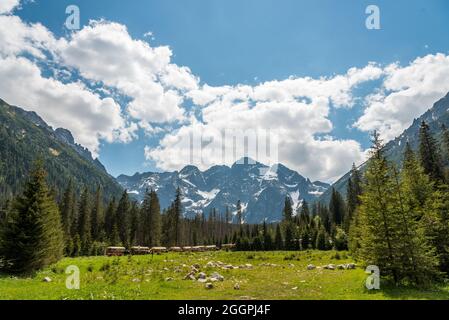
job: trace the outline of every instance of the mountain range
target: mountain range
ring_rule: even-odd
[[[228,209],[235,218],[237,211],[237,203],[240,199],[243,215],[243,220],[248,223],[273,222],[281,220],[285,197],[289,196],[295,209],[299,208],[304,200],[311,202],[316,200],[330,185],[319,181],[313,182],[281,164],[268,166],[247,158],[243,158],[235,163],[230,167],[222,165],[212,167],[205,171],[201,171],[196,167],[191,165],[184,167],[181,171],[158,173],[153,172],[145,173],[137,173],[132,176],[121,175],[116,180],[138,200],[142,200],[146,190],[152,189],[157,191],[162,208],[167,208],[173,199],[177,187],[180,187],[183,197],[183,204],[186,216],[193,216],[204,211],[206,215],[214,208],[223,214]]]

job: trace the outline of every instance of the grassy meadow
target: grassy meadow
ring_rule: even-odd
[[[196,300],[218,299],[222,300],[273,299],[435,299],[449,299],[449,286],[444,286],[418,290],[413,288],[397,288],[381,282],[381,290],[369,291],[364,286],[366,275],[363,269],[358,267],[354,270],[329,270],[322,268],[307,271],[307,265],[323,266],[329,264],[342,264],[354,262],[346,252],[322,251],[307,251],[305,252],[215,252],[193,253],[171,253],[151,256],[97,257],[67,258],[31,277],[15,277],[8,275],[0,275],[0,300],[19,299],[57,299],[79,299],[112,300],[116,299],[161,300],[175,300],[179,299]],[[194,264],[209,277],[213,272],[217,272],[224,277],[224,281],[213,282],[213,289],[205,289],[205,283],[193,280],[183,280]],[[72,264],[80,268],[80,290],[68,290],[65,285],[67,276],[64,270]],[[210,261],[236,266],[252,265],[245,268],[229,269],[205,265]],[[45,282],[43,278],[50,278],[51,282]]]

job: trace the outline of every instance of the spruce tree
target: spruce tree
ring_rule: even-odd
[[[367,164],[365,175],[364,193],[361,197],[362,203],[359,209],[360,221],[360,257],[369,265],[375,265],[379,267],[384,275],[392,276],[395,283],[398,283],[401,262],[398,253],[398,244],[396,235],[399,228],[397,216],[393,214],[392,206],[396,204],[391,199],[394,189],[389,165],[384,155],[383,145],[376,131],[373,136],[373,144],[370,154],[370,158]]]
[[[71,231],[71,225],[73,218],[75,214],[76,207],[75,198],[75,194],[73,180],[70,180],[66,190],[65,190],[62,201],[61,208],[61,215],[62,223],[64,234],[66,238],[70,238],[71,234],[70,229]]]
[[[284,245],[281,231],[280,224],[277,224],[276,227],[275,238],[274,243],[276,251],[277,250],[282,250],[284,249]]]
[[[140,217],[140,211],[136,202],[134,200],[131,205],[130,212],[130,224],[129,241],[130,245],[139,245],[142,244],[138,242],[138,236]]]
[[[293,211],[290,197],[286,196],[288,197],[285,197],[283,212],[283,215],[284,221],[288,222],[292,221],[293,217]]]
[[[57,261],[62,257],[64,245],[64,236],[62,226],[60,213],[57,205],[50,193],[45,180],[46,174],[41,161],[37,161],[32,171],[31,171],[29,180],[26,185],[23,195],[16,198],[11,214],[2,231],[1,251],[4,261],[4,266],[5,270],[12,273],[27,274],[43,268]]]
[[[421,164],[424,169],[424,172],[430,176],[432,180],[438,183],[442,182],[444,179],[439,149],[437,144],[430,131],[428,124],[423,120],[420,127],[419,136],[419,152],[420,156]]]
[[[91,228],[92,240],[94,241],[98,241],[102,240],[100,238],[101,232],[103,228],[104,222],[103,205],[103,201],[102,190],[100,186],[98,186],[95,194],[94,203],[92,208],[91,219]]]
[[[449,187],[446,185],[440,185],[429,200],[426,207],[425,213],[422,220],[422,224],[424,227],[425,235],[429,238],[431,243],[435,249],[438,260],[439,269],[447,275],[449,274]]]
[[[90,205],[89,192],[86,186],[81,195],[79,206],[79,211],[78,232],[80,237],[81,243],[81,251],[83,255],[89,255],[92,243],[91,224],[91,209]]]
[[[74,246],[72,235],[72,223],[75,223],[76,213],[76,199],[74,187],[73,180],[70,180],[66,190],[65,191],[62,199],[61,208],[61,217],[64,236],[65,248],[65,253],[70,256],[73,250],[73,244]]]
[[[350,225],[356,213],[356,209],[360,204],[360,196],[362,193],[360,172],[359,172],[354,163],[351,170],[351,175],[348,181],[346,200],[347,204],[347,215],[344,220],[345,231],[348,231],[350,229]]]
[[[116,212],[116,225],[120,241],[124,246],[129,247],[129,226],[130,220],[129,222],[130,203],[128,193],[126,189],[122,195],[121,199],[119,201]]]
[[[329,210],[331,215],[332,221],[335,225],[342,225],[342,223],[345,217],[345,207],[343,199],[340,193],[333,188],[332,189],[331,199],[329,205]]]
[[[106,235],[109,240],[111,240],[111,236],[113,229],[113,228],[116,223],[116,200],[113,196],[109,203],[105,212],[105,217],[104,228]]]
[[[374,144],[370,159],[367,166],[365,192],[362,196],[362,204],[360,208],[360,229],[361,255],[367,263],[377,265],[386,274],[391,274],[396,284],[404,280],[420,285],[427,283],[433,275],[436,275],[436,259],[417,217],[421,216],[421,208],[411,189],[410,183],[421,174],[420,183],[425,180],[425,175],[419,167],[410,163],[405,165],[401,175],[395,167],[387,162],[383,153],[383,147],[377,135],[375,135]]]
[[[237,223],[240,225],[242,225],[243,221],[243,216],[241,202],[239,199],[237,202],[236,208],[237,212],[236,216],[237,218]]]

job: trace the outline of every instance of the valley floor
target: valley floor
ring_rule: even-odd
[[[228,300],[233,299],[407,299],[449,299],[449,286],[422,290],[410,288],[395,288],[381,283],[381,290],[369,291],[365,288],[366,275],[363,269],[347,270],[328,270],[320,268],[307,271],[307,265],[323,266],[329,264],[341,264],[353,262],[347,253],[310,251],[306,252],[235,252],[173,253],[152,256],[112,257],[65,258],[55,265],[29,278],[18,278],[5,275],[0,275],[0,300],[19,299],[137,299],[141,300],[156,299],[162,300],[195,299],[205,300],[210,299]],[[194,264],[199,264],[201,271],[209,276],[216,271],[224,277],[224,281],[213,282],[213,289],[206,289],[205,284],[194,280],[183,280]],[[78,266],[80,270],[80,290],[70,290],[66,288],[66,268],[71,265]],[[245,268],[227,269],[216,266],[205,266],[210,262],[221,262],[225,265],[246,266]],[[240,290],[234,289],[237,283]]]

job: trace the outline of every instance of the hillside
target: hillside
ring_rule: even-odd
[[[263,221],[273,222],[281,220],[281,214],[286,196],[290,197],[295,208],[298,208],[303,200],[310,202],[316,200],[318,196],[326,190],[328,185],[321,182],[313,182],[281,164],[269,166],[245,159],[234,164],[230,167],[226,166],[214,166],[203,172],[194,166],[187,166],[180,171],[159,173],[138,173],[133,176],[122,175],[117,178],[118,182],[136,198],[141,201],[147,188],[158,192],[162,208],[167,208],[173,199],[177,187],[179,186],[183,194],[183,203],[187,217],[203,211],[207,214],[214,208],[223,214],[228,206],[234,217],[237,211],[236,204],[240,199],[243,211],[244,221],[250,223],[259,223]]]
[[[432,107],[421,116],[413,121],[412,125],[404,131],[401,135],[387,143],[385,147],[387,158],[397,164],[401,163],[405,146],[408,141],[414,150],[417,150],[419,142],[419,132],[420,122],[425,121],[428,125],[435,138],[440,139],[441,137],[441,127],[444,123],[445,127],[449,127],[449,92],[445,97],[436,102]],[[344,195],[346,194],[347,182],[350,176],[349,171],[331,186]],[[330,188],[320,196],[319,201],[323,203],[329,203],[332,188]],[[446,161],[445,166],[449,165],[448,161],[449,157],[445,156]],[[364,171],[364,164],[359,168]],[[348,169],[350,169],[351,164],[348,164]]]
[[[104,196],[118,195],[122,189],[113,178],[108,174],[103,166],[97,159],[93,159],[90,151],[75,142],[70,131],[60,128],[54,130],[42,119],[36,114],[8,104],[0,99],[0,199],[9,198],[20,190],[34,161],[39,157],[43,159],[44,165],[48,173],[48,182],[59,196],[72,178],[79,190],[85,185],[93,191],[100,184],[104,191]]]

